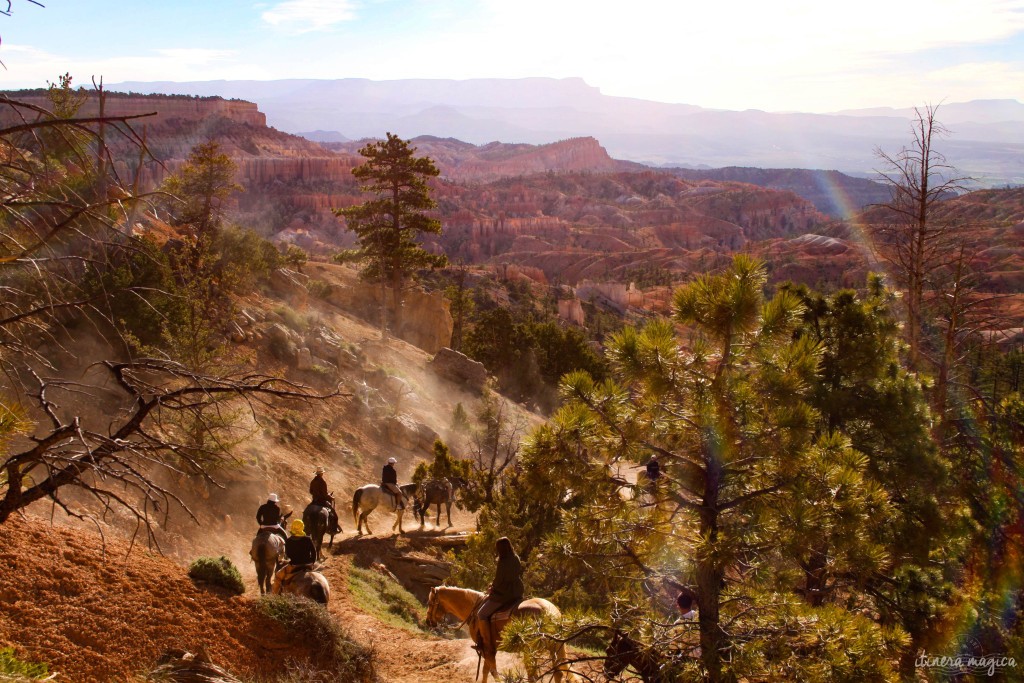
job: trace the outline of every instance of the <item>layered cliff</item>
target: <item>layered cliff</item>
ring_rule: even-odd
[[[266,127],[266,118],[255,103],[241,100],[228,100],[217,97],[163,96],[108,92],[105,99],[105,114],[109,116],[135,116],[153,114],[139,121],[147,125],[164,125],[175,118],[196,123],[219,117],[255,127]],[[50,101],[43,90],[26,91],[8,91],[3,94],[44,109],[50,109]],[[99,99],[95,92],[83,90],[79,92],[85,99],[77,114],[85,118],[99,115]]]

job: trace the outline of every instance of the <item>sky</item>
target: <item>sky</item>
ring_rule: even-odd
[[[0,88],[44,87],[67,71],[78,85],[102,76],[104,82],[311,78],[336,79],[581,77],[604,94],[736,110],[830,112],[844,109],[990,99],[1024,99],[1024,0],[692,0],[139,0],[41,0],[42,8],[27,0],[12,0],[9,16],[0,16]]]

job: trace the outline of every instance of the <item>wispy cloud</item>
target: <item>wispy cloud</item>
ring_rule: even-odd
[[[355,20],[356,16],[354,3],[344,0],[286,0],[275,5],[261,13],[262,20],[273,26],[300,33],[312,31],[325,30],[339,23]]]

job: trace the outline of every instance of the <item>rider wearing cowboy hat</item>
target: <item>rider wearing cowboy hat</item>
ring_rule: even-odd
[[[336,511],[334,507],[334,501],[333,496],[329,493],[328,486],[324,478],[325,469],[321,466],[317,466],[315,474],[309,486],[309,492],[312,498],[312,503],[329,509],[330,515],[331,534],[336,534],[341,532]]]
[[[258,508],[256,515],[256,520],[261,527],[270,527],[273,533],[277,534],[287,540],[287,535],[281,525],[282,519],[282,513],[279,503],[279,496],[275,493],[271,493],[267,501]]]
[[[394,466],[397,462],[396,458],[390,457],[382,470],[381,489],[393,495],[395,499],[395,507],[398,509],[405,509],[404,500],[402,492],[398,485],[397,473]]]

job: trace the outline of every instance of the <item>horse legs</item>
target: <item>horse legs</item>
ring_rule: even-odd
[[[553,677],[554,683],[560,683],[563,679],[568,683],[576,679],[575,678],[567,662],[568,660],[564,643],[558,643],[556,647],[551,648],[551,655],[553,659]]]
[[[361,513],[358,519],[358,525],[359,535],[362,535],[362,527],[365,523],[366,530],[366,534],[368,535],[372,534],[369,524],[368,520],[368,516],[369,512],[364,512],[366,513]]]
[[[449,529],[453,525],[451,518],[451,503],[450,501],[446,503],[446,508],[447,522]],[[440,512],[440,507],[439,510]]]

